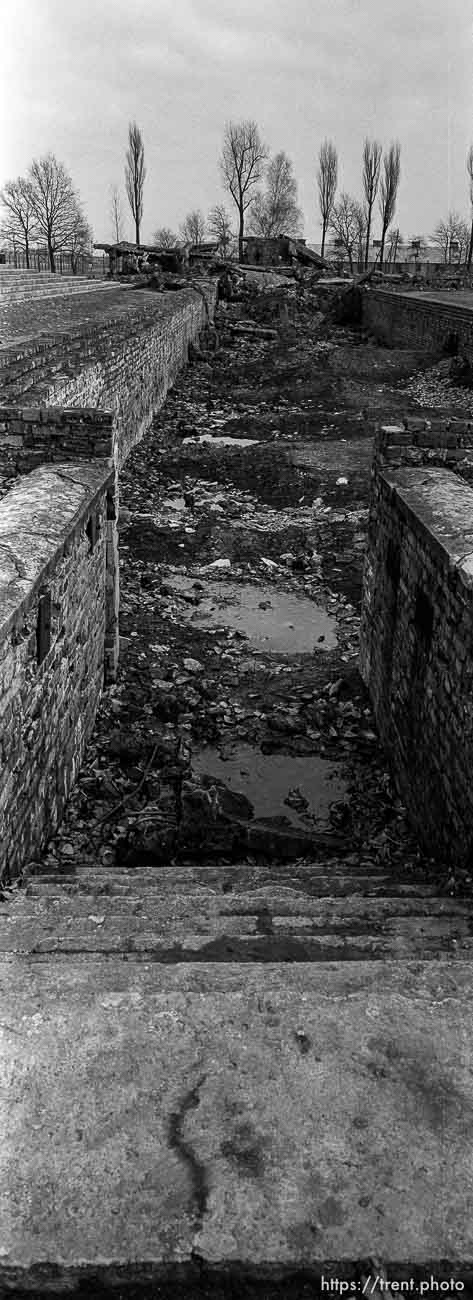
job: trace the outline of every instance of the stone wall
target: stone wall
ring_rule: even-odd
[[[390,346],[421,348],[439,353],[457,347],[469,349],[473,343],[473,312],[467,308],[455,304],[455,297],[453,292],[451,302],[432,302],[422,296],[367,287],[362,292],[362,325],[374,334],[378,340]]]
[[[21,479],[0,503],[0,879],[15,876],[57,826],[92,730],[103,682],[108,620],[107,565],[109,494],[113,495],[114,474],[107,462],[82,462],[38,469]]]
[[[112,414],[88,408],[0,407],[0,472],[9,477],[27,473],[40,465],[60,461],[113,457],[116,423]]]
[[[75,333],[20,341],[3,350],[0,365],[0,473],[5,489],[14,478],[18,480],[0,501],[0,878],[16,875],[56,828],[91,733],[102,686],[115,676],[118,656],[119,572],[117,533],[119,466],[150,424],[181,367],[187,362],[189,346],[212,321],[217,289],[209,283],[166,295],[125,293],[109,319],[104,309],[94,325],[81,324]]]
[[[78,332],[54,339],[10,348],[8,358],[2,357],[3,375],[0,367],[0,397],[4,404],[47,410],[53,407],[91,409],[112,413],[118,425],[118,459],[122,462],[150,424],[180,370],[187,362],[189,346],[213,319],[217,286],[207,280],[182,291],[159,294],[147,290],[125,293],[126,305],[117,317],[100,317],[95,326],[82,325]]]
[[[360,668],[372,700],[380,736],[387,749],[397,787],[422,844],[432,854],[457,865],[470,865],[473,852],[473,654],[473,490],[461,478],[442,467],[433,465],[382,467],[378,453],[373,478],[361,632]],[[397,456],[409,455],[409,443],[398,443]]]
[[[432,420],[408,415],[399,424],[382,426],[376,430],[374,442],[373,465],[374,476],[384,468],[390,469],[404,465],[417,466],[430,465],[447,467],[465,475],[473,464],[473,420],[455,418],[444,415]]]

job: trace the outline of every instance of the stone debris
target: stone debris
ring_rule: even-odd
[[[122,656],[117,684],[104,695],[95,734],[61,829],[44,856],[43,868],[56,869],[74,860],[114,864],[164,863],[203,854],[226,860],[293,859],[318,851],[376,866],[387,863],[401,874],[422,861],[388,778],[368,702],[357,672],[360,595],[369,484],[369,459],[349,450],[352,431],[364,426],[352,373],[364,371],[363,349],[354,348],[351,333],[332,323],[322,344],[319,317],[314,322],[314,297],[322,291],[308,280],[287,301],[297,334],[289,346],[263,330],[278,308],[268,293],[240,288],[247,325],[255,303],[255,330],[225,330],[225,322],[238,325],[239,298],[221,306],[220,351],[207,353],[176,386],[148,435],[123,468],[120,511]],[[336,641],[329,649],[325,630],[317,632],[315,652],[285,655],[254,645],[243,628],[225,622],[229,592],[253,584],[262,591],[255,608],[262,625],[286,593],[321,608],[336,627]],[[288,771],[284,810],[263,821],[254,816],[251,795],[231,790],[224,778],[207,777],[195,768],[203,746],[221,753],[234,744],[252,746],[263,755],[287,755]],[[290,759],[305,756],[335,763],[345,782],[347,797],[333,804],[328,825],[294,826],[291,817],[309,817],[304,798],[290,774]],[[379,385],[380,368],[373,374],[373,358],[383,356],[367,343],[365,405]],[[395,361],[390,360],[380,389],[387,406]],[[256,435],[257,445],[237,445],[246,434]]]

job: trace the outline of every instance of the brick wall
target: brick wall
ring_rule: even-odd
[[[435,303],[408,294],[379,289],[365,288],[362,294],[362,325],[372,332],[380,341],[392,346],[423,348],[441,353],[445,349],[452,337],[456,337],[459,346],[469,348],[473,343],[473,313],[468,309],[455,304],[454,296],[451,303]]]
[[[421,842],[429,853],[456,864],[469,864],[473,850],[473,653],[473,491],[465,481],[445,468],[428,466],[383,468],[379,460],[374,470],[365,576],[359,667],[371,695],[380,736],[388,752],[397,786]],[[408,443],[399,445],[408,453]]]
[[[49,410],[53,407],[94,409],[114,414],[118,427],[119,463],[123,461],[150,424],[177,375],[187,361],[189,344],[196,340],[212,319],[216,300],[216,287],[211,281],[177,292],[161,294],[144,291],[126,295],[130,303],[127,312],[123,309],[118,319],[101,319],[95,328],[82,327],[78,333],[20,347],[9,348],[0,370],[0,393],[4,405]]]
[[[76,409],[0,406],[0,471],[10,477],[29,472],[40,465],[58,461],[112,457],[114,453],[115,421],[112,414],[88,408]]]
[[[83,462],[39,469],[21,479],[0,503],[0,878],[16,875],[56,827],[82,759],[84,748],[91,733],[103,683],[108,614],[107,571],[107,497],[113,489],[114,474],[106,462]]]
[[[419,466],[426,465],[447,467],[467,476],[469,466],[473,464],[473,421],[444,415],[433,420],[410,416],[403,417],[397,425],[383,425],[375,431],[373,462],[374,475],[384,468],[388,469],[404,465]]]
[[[0,474],[6,481],[21,476],[0,502],[0,878],[17,875],[56,828],[91,734],[102,685],[115,677],[118,656],[119,570],[117,526],[119,466],[152,421],[177,373],[187,361],[189,345],[210,324],[217,291],[211,284],[171,294],[130,294],[118,318],[104,319],[71,335],[33,340],[2,351],[0,381],[4,404],[0,409]]]

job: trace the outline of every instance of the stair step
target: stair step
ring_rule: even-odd
[[[61,921],[3,924],[0,930],[0,953],[60,956],[74,953],[123,954],[128,958],[159,961],[208,960],[315,961],[335,959],[358,960],[365,958],[432,958],[449,952],[464,960],[473,957],[473,939],[468,919],[457,915],[434,917],[405,916],[353,921],[346,917],[336,917],[331,921],[297,915],[273,917],[269,925],[260,915],[197,916],[194,908],[192,919],[169,917],[150,920],[138,915],[106,916],[102,924],[103,912]]]
[[[89,881],[91,888],[101,887],[102,883],[109,885],[129,884],[140,888],[147,885],[154,887],[157,883],[214,882],[221,885],[222,881],[244,881],[251,885],[272,882],[276,884],[301,880],[305,883],[332,881],[362,883],[366,881],[385,882],[397,887],[412,886],[438,895],[438,883],[411,873],[394,877],[392,872],[381,866],[371,865],[364,869],[362,865],[356,869],[344,859],[334,860],[297,860],[286,863],[236,862],[212,860],[205,862],[186,862],[133,868],[114,865],[97,867],[88,860],[75,859],[72,868],[68,863],[63,870],[54,868],[29,875],[25,886],[27,890],[50,886],[76,885],[81,887]]]
[[[249,892],[253,898],[265,892],[279,895],[283,891],[289,896],[305,899],[346,898],[350,897],[365,898],[377,897],[389,899],[392,907],[398,899],[435,899],[437,895],[433,887],[418,885],[399,885],[383,878],[330,876],[302,879],[271,876],[260,882],[237,878],[215,877],[175,881],[171,878],[143,882],[127,881],[120,882],[77,880],[61,885],[54,883],[29,885],[22,891],[29,900],[52,905],[61,900],[83,897],[107,900],[155,900],[160,897],[212,895],[231,898]]]
[[[137,891],[112,897],[89,893],[31,897],[20,893],[10,904],[0,909],[0,934],[4,928],[23,921],[27,915],[42,921],[47,915],[56,921],[86,915],[100,901],[106,920],[118,914],[126,916],[139,908],[144,920],[149,913],[161,920],[168,917],[173,919],[190,917],[195,921],[195,909],[210,916],[256,915],[263,910],[278,916],[300,916],[311,924],[324,924],[336,918],[354,922],[373,920],[383,923],[393,917],[460,917],[470,924],[473,916],[472,904],[448,897],[443,898],[367,896],[361,893],[351,893],[342,897],[326,895],[314,897],[303,891],[271,885],[248,891],[244,889],[227,894],[200,886],[174,891]]]

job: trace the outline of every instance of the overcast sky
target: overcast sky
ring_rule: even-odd
[[[108,193],[114,182],[123,190],[123,165],[129,119],[136,118],[144,136],[147,171],[142,239],[147,240],[158,225],[177,226],[191,208],[208,209],[223,198],[217,161],[225,119],[255,118],[272,152],[283,148],[293,158],[308,240],[321,237],[315,195],[316,158],[322,138],[331,136],[339,151],[342,188],[359,195],[362,139],[367,134],[387,143],[396,136],[401,142],[402,179],[396,219],[404,235],[427,234],[451,206],[467,216],[469,209],[464,157],[473,137],[473,10],[470,0],[16,0],[3,6],[1,28],[3,113],[0,152],[0,184],[24,171],[33,157],[51,150],[66,164],[81,195],[97,240],[112,238]]]

